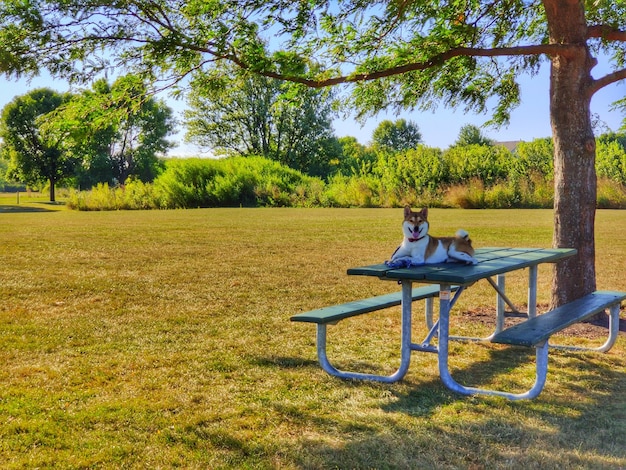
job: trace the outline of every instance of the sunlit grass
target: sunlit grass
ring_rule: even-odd
[[[289,317],[296,312],[398,290],[396,283],[345,275],[348,267],[385,261],[400,241],[401,210],[285,209],[216,209],[210,210],[83,213],[72,211],[0,213],[0,466],[4,468],[58,467],[63,468],[493,468],[618,468],[626,466],[626,343],[623,334],[609,354],[551,353],[547,387],[537,400],[521,402],[456,396],[440,384],[435,355],[416,355],[405,381],[390,385],[344,381],[325,375],[315,360],[315,328],[290,322]],[[468,230],[476,246],[550,246],[552,235],[552,211],[485,211],[431,210],[432,233],[446,235],[461,227]],[[392,371],[397,366],[398,308],[346,321],[329,328],[329,353],[342,365]],[[457,379],[473,384],[523,388],[533,379],[532,352],[492,345],[454,343],[451,366]],[[599,211],[596,231],[598,288],[626,290],[623,270],[626,265],[626,211]],[[459,311],[493,308],[494,291],[480,283],[466,291],[452,324],[462,334],[488,335],[491,327]],[[526,302],[526,273],[508,278],[508,292],[517,303]],[[541,267],[539,303],[548,303],[551,269]],[[414,320],[417,339],[426,332],[419,316]]]

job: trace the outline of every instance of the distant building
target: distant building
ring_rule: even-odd
[[[510,141],[494,142],[494,145],[500,146],[504,146],[508,151],[513,152],[519,144],[524,141],[518,140],[516,141]]]

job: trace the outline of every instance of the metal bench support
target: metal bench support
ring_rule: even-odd
[[[400,348],[400,367],[392,374],[387,376],[381,375],[339,370],[330,363],[326,350],[327,340],[327,331],[326,324],[317,324],[317,354],[319,362],[324,371],[334,376],[346,379],[352,379],[369,380],[388,383],[396,382],[403,378],[408,370],[410,364],[412,347],[411,330],[411,320],[412,288],[411,283],[403,283],[402,290],[401,343]]]
[[[501,396],[511,400],[532,399],[539,395],[545,384],[547,375],[548,363],[548,352],[549,350],[547,341],[540,345],[536,345],[536,374],[535,381],[531,388],[526,392],[517,394],[503,391],[464,386],[457,382],[450,373],[448,360],[449,356],[449,317],[451,307],[458,296],[462,292],[461,288],[457,293],[454,299],[449,300],[443,291],[450,286],[442,285],[440,295],[440,332],[446,332],[439,335],[439,371],[441,379],[445,386],[453,391],[463,395],[475,395],[477,394],[495,396]]]

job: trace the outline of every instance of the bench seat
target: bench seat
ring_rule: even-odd
[[[578,322],[586,320],[608,308],[617,305],[618,310],[620,303],[626,299],[626,293],[613,291],[596,291],[574,301],[556,308],[549,312],[535,317],[497,333],[490,340],[495,343],[532,347],[548,340],[550,336]]]
[[[370,298],[322,308],[298,314],[291,317],[291,321],[321,324],[334,324],[346,318],[376,311],[395,306],[401,305],[402,292],[395,292]],[[439,295],[439,285],[428,285],[412,289],[412,301],[436,297]]]

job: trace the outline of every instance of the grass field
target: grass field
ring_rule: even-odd
[[[533,401],[510,402],[497,397],[462,397],[447,390],[438,379],[436,355],[415,355],[406,380],[392,385],[337,380],[325,374],[315,362],[315,327],[288,321],[293,313],[399,289],[395,284],[345,274],[347,267],[384,261],[400,241],[401,209],[227,209],[85,213],[63,210],[36,202],[0,210],[0,468],[221,468],[276,469],[465,468],[469,469],[626,468],[626,338],[622,332],[616,346],[607,354],[551,352],[547,384],[542,394]],[[550,246],[552,234],[552,211],[431,210],[432,234],[448,234],[461,227],[469,231],[476,246]],[[395,309],[342,322],[329,330],[329,354],[342,366],[384,372],[396,369],[400,312]],[[532,352],[492,345],[453,343],[451,365],[456,379],[467,384],[523,390],[533,380]],[[626,211],[599,211],[597,217],[597,288],[626,290]],[[459,333],[487,334],[495,297],[486,283],[470,287],[458,305],[452,326]],[[524,304],[527,279],[522,275],[506,279],[511,298]],[[539,268],[539,303],[548,303],[551,268]],[[575,335],[558,338],[574,344],[601,343],[602,327],[588,327],[591,340]],[[416,337],[426,332],[420,321],[415,321]]]

